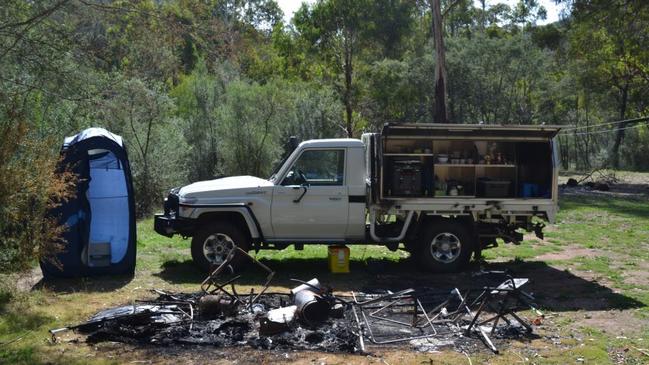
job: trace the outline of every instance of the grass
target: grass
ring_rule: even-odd
[[[518,246],[506,245],[483,252],[488,261],[499,267],[523,268],[531,272],[547,273],[566,281],[566,288],[556,293],[537,293],[540,298],[565,304],[550,308],[550,321],[562,339],[561,345],[553,345],[549,339],[542,337],[529,343],[514,343],[499,356],[482,353],[471,355],[473,363],[507,364],[528,361],[538,363],[614,363],[618,353],[622,353],[627,364],[645,364],[649,359],[636,349],[649,349],[649,201],[648,197],[567,196],[562,198],[556,225],[547,230],[545,240],[532,239]],[[152,350],[106,345],[91,346],[65,341],[75,339],[73,335],[63,335],[63,343],[51,344],[48,329],[80,322],[98,310],[151,296],[150,289],[158,288],[175,291],[196,291],[204,275],[191,264],[189,241],[178,238],[168,239],[155,234],[151,219],[138,222],[138,262],[134,278],[89,278],[36,284],[31,290],[15,290],[16,276],[3,277],[0,283],[0,363],[15,364],[125,363],[147,359],[165,362],[185,362],[187,354],[163,356]],[[331,274],[327,272],[326,246],[305,246],[304,250],[261,251],[256,256],[278,272],[273,285],[279,290],[292,286],[291,277],[306,279],[315,276],[339,290],[359,289],[366,285],[411,285],[422,282],[433,285],[441,280],[439,276],[420,273],[404,251],[392,252],[383,247],[367,246],[351,246],[351,274]],[[421,354],[391,349],[378,352],[372,357],[308,353],[291,355],[293,360],[311,362],[326,357],[328,362],[347,362],[430,363],[468,363],[464,355],[447,351],[437,354]],[[253,273],[242,277],[243,290],[260,284],[263,276]],[[607,312],[614,313],[612,322],[600,324],[584,318],[597,318]],[[570,307],[575,299],[575,290],[580,298],[603,304]],[[565,258],[542,262],[537,258],[547,254],[564,254]],[[621,337],[606,326],[626,326],[630,327]],[[262,353],[253,354],[266,361],[285,361]],[[593,254],[570,255],[569,250],[582,249]],[[647,179],[648,175],[637,175],[633,178]]]

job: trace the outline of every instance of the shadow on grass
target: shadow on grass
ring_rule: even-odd
[[[599,208],[604,211],[607,211],[625,216],[634,216],[642,218],[649,218],[649,195],[645,195],[641,197],[632,197],[610,196],[602,194],[596,196],[592,195],[565,195],[559,200],[561,210],[569,211],[574,209],[581,208],[585,206],[593,208]],[[649,191],[645,188],[648,193]]]
[[[322,282],[328,282],[335,283],[335,290],[358,290],[356,279],[366,282],[369,277],[383,273],[394,273],[419,275],[415,265],[408,258],[397,261],[387,259],[375,260],[370,259],[362,261],[356,260],[350,260],[350,274],[334,274],[329,272],[326,259],[320,258],[307,258],[267,259],[263,258],[259,261],[276,272],[272,282],[273,286],[293,287],[298,285],[292,278],[306,280],[316,277]],[[196,267],[190,259],[184,261],[172,260],[163,263],[161,272],[152,274],[172,284],[189,284],[194,283],[199,284],[205,279],[207,274]],[[248,285],[261,285],[265,280],[267,273],[252,263],[248,263],[240,274],[241,278],[237,280],[237,284]]]
[[[197,268],[191,259],[181,261],[173,259],[165,262],[161,265],[161,272],[151,274],[173,284],[180,284],[195,283],[200,284],[205,279],[207,274],[201,270]]]
[[[388,289],[394,291],[409,288],[432,288],[441,292],[450,291],[454,288],[479,290],[486,285],[495,285],[499,284],[469,272],[446,274],[435,274],[423,272],[410,258],[397,261],[385,259],[379,260],[356,261],[352,260],[350,264],[350,274],[333,274],[329,272],[325,259],[300,258],[282,259],[283,260],[265,259],[259,260],[277,273],[270,285],[289,288],[298,286],[291,278],[306,280],[316,277],[322,282],[338,291],[362,291],[369,292]],[[541,261],[511,261],[487,264],[485,270],[508,270],[517,277],[529,277],[530,281],[525,290],[534,294],[539,305],[546,310],[561,311],[586,310],[591,311],[617,310],[644,307],[644,303],[619,293],[599,283],[585,279],[570,272],[553,267]],[[207,275],[195,267],[190,259],[186,261],[172,261],[164,263],[161,271],[155,275],[172,284],[187,284],[196,283],[196,290],[200,290],[199,285]],[[235,284],[256,286],[264,284],[266,277],[265,273],[250,263]],[[471,271],[478,270],[477,264],[473,263]]]
[[[134,275],[118,275],[114,276],[106,275],[98,276],[74,278],[43,278],[32,287],[32,290],[44,289],[58,293],[91,292],[110,292],[121,288],[125,286],[133,280]]]

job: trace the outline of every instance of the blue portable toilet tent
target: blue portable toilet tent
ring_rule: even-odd
[[[59,168],[68,168],[79,176],[76,196],[54,210],[51,215],[58,217],[68,228],[64,234],[65,248],[57,257],[60,265],[54,265],[48,262],[40,262],[44,276],[67,277],[112,274],[133,274],[136,260],[136,237],[135,208],[131,173],[126,148],[121,137],[101,128],[89,128],[74,136],[65,138],[61,153],[63,159]]]

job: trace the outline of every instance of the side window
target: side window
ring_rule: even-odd
[[[308,150],[302,153],[284,179],[281,185],[294,185],[307,184],[313,186],[343,186],[344,178],[345,150],[341,149],[339,150]]]

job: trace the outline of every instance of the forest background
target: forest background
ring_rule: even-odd
[[[377,131],[385,123],[422,123],[549,124],[572,125],[559,137],[562,169],[586,170],[601,167],[649,172],[649,128],[645,121],[610,123],[649,115],[649,3],[641,0],[558,0],[566,10],[558,22],[538,26],[547,11],[535,0],[521,0],[512,6],[467,0],[322,0],[300,6],[289,24],[275,0],[3,0],[0,9],[0,148],[0,272],[28,268],[34,258],[52,251],[47,245],[58,233],[55,222],[45,219],[47,210],[69,197],[74,177],[54,172],[63,138],[90,126],[101,126],[126,138],[134,176],[138,216],[147,217],[158,208],[168,188],[225,175],[249,174],[265,177],[282,154],[289,135],[303,139],[359,136],[363,132]],[[436,35],[443,38],[446,114],[441,120],[437,111],[441,99],[435,88],[439,64],[435,44]],[[433,18],[438,2],[441,22],[436,34]]]

